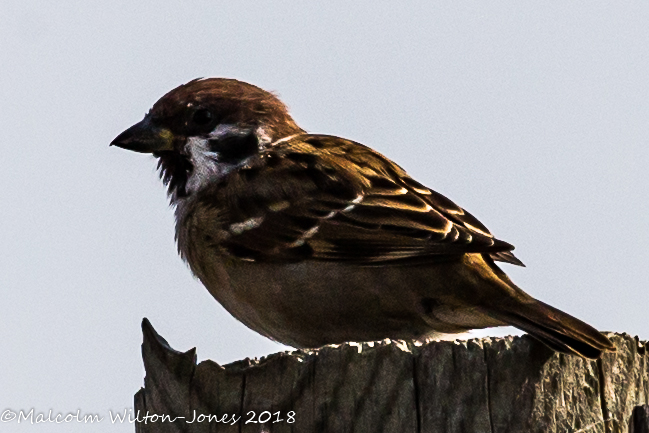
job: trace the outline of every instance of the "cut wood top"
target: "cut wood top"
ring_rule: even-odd
[[[150,417],[137,424],[137,431],[144,432],[429,432],[627,432],[634,406],[649,403],[649,366],[648,343],[624,334],[607,334],[619,350],[596,361],[555,353],[528,336],[433,342],[420,346],[391,340],[369,343],[349,343],[312,350],[279,353],[260,359],[248,359],[223,366],[209,360],[196,364],[195,348],[183,353],[173,350],[144,318],[142,351],[146,371],[145,386],[135,396],[136,407],[142,420],[148,411]]]

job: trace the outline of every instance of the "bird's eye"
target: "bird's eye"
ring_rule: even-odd
[[[204,109],[200,109],[195,111],[192,118],[193,123],[200,126],[206,125],[212,122],[214,117],[210,110]]]

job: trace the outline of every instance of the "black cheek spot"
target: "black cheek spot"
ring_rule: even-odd
[[[219,161],[231,163],[236,163],[259,152],[259,144],[257,136],[252,132],[244,136],[236,136],[226,137],[219,139],[213,139],[209,141],[210,150],[219,154]]]

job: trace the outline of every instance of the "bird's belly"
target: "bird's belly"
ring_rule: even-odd
[[[454,281],[444,281],[446,276],[431,274],[430,266],[401,268],[396,273],[392,267],[365,267],[322,262],[308,262],[286,265],[240,262],[227,264],[221,263],[206,267],[210,270],[199,277],[214,297],[235,317],[252,329],[279,342],[296,347],[313,347],[350,341],[372,341],[386,338],[399,339],[422,339],[438,333],[457,333],[472,328],[496,325],[480,319],[481,315],[453,304],[453,290],[447,289]],[[447,264],[443,269],[446,274],[451,267]],[[436,312],[445,317],[440,321],[436,316]],[[451,299],[450,305],[445,299]]]
[[[402,282],[386,281],[379,269],[314,262],[305,262],[281,267],[252,263],[243,263],[228,267],[227,271],[230,279],[230,293],[225,295],[224,306],[249,327],[280,342],[296,347],[312,347],[348,341],[367,341],[388,338],[410,339],[419,337],[431,330],[417,310],[415,298],[409,295]]]

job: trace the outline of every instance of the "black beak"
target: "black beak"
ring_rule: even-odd
[[[140,122],[132,126],[117,136],[110,144],[125,149],[137,152],[146,153],[151,153],[163,151],[173,150],[173,145],[174,137],[172,132],[165,128],[154,125],[147,116]]]

